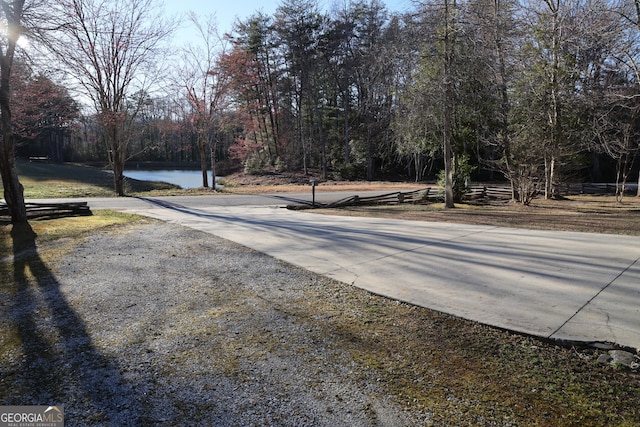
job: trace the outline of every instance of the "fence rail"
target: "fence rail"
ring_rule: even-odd
[[[67,216],[86,216],[91,215],[90,209],[86,202],[71,202],[69,203],[26,203],[27,216],[29,219],[42,218],[53,218]],[[0,219],[8,218],[10,215],[9,209],[5,202],[0,201]]]
[[[355,205],[389,204],[414,203],[426,202],[430,200],[435,200],[438,196],[437,192],[432,188],[428,187],[424,189],[407,192],[393,192],[375,196],[361,197],[357,195],[351,196],[325,205],[322,207],[332,208]]]
[[[561,195],[591,194],[616,194],[616,188],[621,187],[621,184],[609,183],[577,183],[572,184],[565,184],[558,186]],[[637,183],[625,183],[625,192],[634,193],[637,191],[638,185]]]
[[[505,199],[510,200],[512,197],[512,191],[510,187],[506,186],[487,186],[484,185],[480,186],[471,186],[469,190],[465,195],[464,198],[469,200],[486,199]]]
[[[327,204],[317,203],[313,205],[291,205],[287,208],[295,210],[315,208],[337,208],[358,205],[384,205],[410,203],[417,204],[443,201],[444,196],[439,188],[427,187],[428,188],[407,192],[395,192],[374,196],[362,197],[355,195]],[[510,185],[491,184],[493,185],[472,185],[463,198],[469,201],[508,201],[512,199],[512,191]],[[559,186],[560,195],[599,194],[603,195],[615,193],[616,184],[606,183],[584,183],[582,184],[568,184]],[[628,192],[635,192],[638,184],[627,184],[624,189]]]
[[[573,183],[558,185],[557,187],[559,195],[563,196],[578,195],[584,194],[589,195],[610,195],[616,193],[616,188],[620,188],[621,184],[609,183]],[[511,188],[506,185],[473,185],[465,195],[465,198],[470,200],[481,199],[511,199]],[[625,193],[633,194],[637,193],[638,183],[627,183],[625,186]],[[540,188],[537,192],[538,195],[543,192]]]

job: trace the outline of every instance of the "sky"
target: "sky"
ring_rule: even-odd
[[[267,15],[273,15],[281,1],[265,0],[164,0],[165,11],[170,16],[186,15],[187,12],[192,11],[204,18],[213,13],[217,18],[219,33],[229,32],[236,18],[243,20],[259,11],[261,11]],[[403,12],[412,8],[412,4],[411,0],[383,0],[389,11],[396,12]],[[188,39],[191,33],[185,23],[182,28],[178,31],[177,37],[183,39]],[[319,0],[318,3],[322,8],[328,8],[333,2],[333,0]]]

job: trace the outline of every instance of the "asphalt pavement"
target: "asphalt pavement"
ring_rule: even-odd
[[[547,231],[402,220],[317,215],[309,212],[283,209],[286,204],[304,197],[300,195],[273,195],[247,199],[219,199],[227,196],[141,199],[96,199],[88,201],[92,209],[108,208],[127,211],[183,225],[233,241],[306,269],[381,295],[505,329],[556,340],[609,343],[640,350],[640,237],[569,232]]]

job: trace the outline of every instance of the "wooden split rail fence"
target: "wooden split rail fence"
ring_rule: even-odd
[[[590,194],[592,195],[615,194],[617,186],[621,186],[621,184],[616,185],[615,183],[579,183],[577,184],[566,184],[558,186],[560,194],[565,195]],[[638,184],[639,183],[633,182],[625,184],[625,192],[634,194],[637,192]]]
[[[438,197],[437,191],[435,191],[431,188],[427,188],[422,190],[417,190],[409,192],[394,192],[375,196],[361,197],[357,195],[352,196],[327,204],[319,206],[321,207],[330,208],[334,208],[346,206],[359,205],[389,204],[414,203],[426,202],[430,200],[435,201]]]
[[[70,202],[68,203],[25,203],[28,218],[30,219],[41,218],[54,218],[68,216],[86,216],[91,215],[91,212],[87,202]],[[0,219],[9,219],[10,215],[8,207],[5,202],[0,201]]]
[[[444,196],[438,188],[426,187],[428,188],[406,192],[393,192],[380,195],[363,197],[356,195],[352,196],[330,203],[326,204],[315,202],[315,205],[308,204],[302,205],[289,205],[288,208],[294,210],[298,210],[314,208],[337,208],[358,205],[384,205],[408,203],[418,204],[423,203],[430,203],[442,201]],[[494,186],[491,187],[481,186],[476,187],[472,187],[465,197],[472,200],[485,199],[498,199],[511,200],[511,188]]]
[[[512,192],[510,187],[506,186],[488,186],[490,187],[484,186],[471,186],[470,190],[464,195],[465,199],[473,200],[482,199],[507,200],[511,200],[512,196]]]
[[[307,205],[302,206],[298,205],[289,206],[290,209],[307,209],[312,207],[329,208],[336,208],[357,205],[393,204],[410,203],[426,203],[443,201],[444,196],[438,188],[428,187],[424,189],[407,192],[394,192],[376,196],[362,197],[355,195],[327,204],[316,203],[315,206]],[[471,187],[464,197],[465,200],[476,201],[508,201],[512,199],[512,191],[509,185],[476,185]],[[570,184],[559,187],[560,193],[564,195],[589,194],[615,194],[616,184],[606,183],[585,183],[583,184]],[[638,184],[627,184],[627,191],[636,191]]]

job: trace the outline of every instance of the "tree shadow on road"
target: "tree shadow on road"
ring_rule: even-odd
[[[13,246],[13,285],[11,289],[1,289],[3,302],[0,306],[3,327],[2,360],[2,381],[0,385],[0,401],[6,405],[64,405],[66,425],[108,424],[113,425],[133,425],[136,411],[134,407],[136,400],[131,387],[123,383],[117,364],[96,349],[83,321],[67,300],[56,277],[41,258],[36,245],[36,234],[29,224],[14,224],[11,231]],[[5,266],[12,263],[5,261]]]

